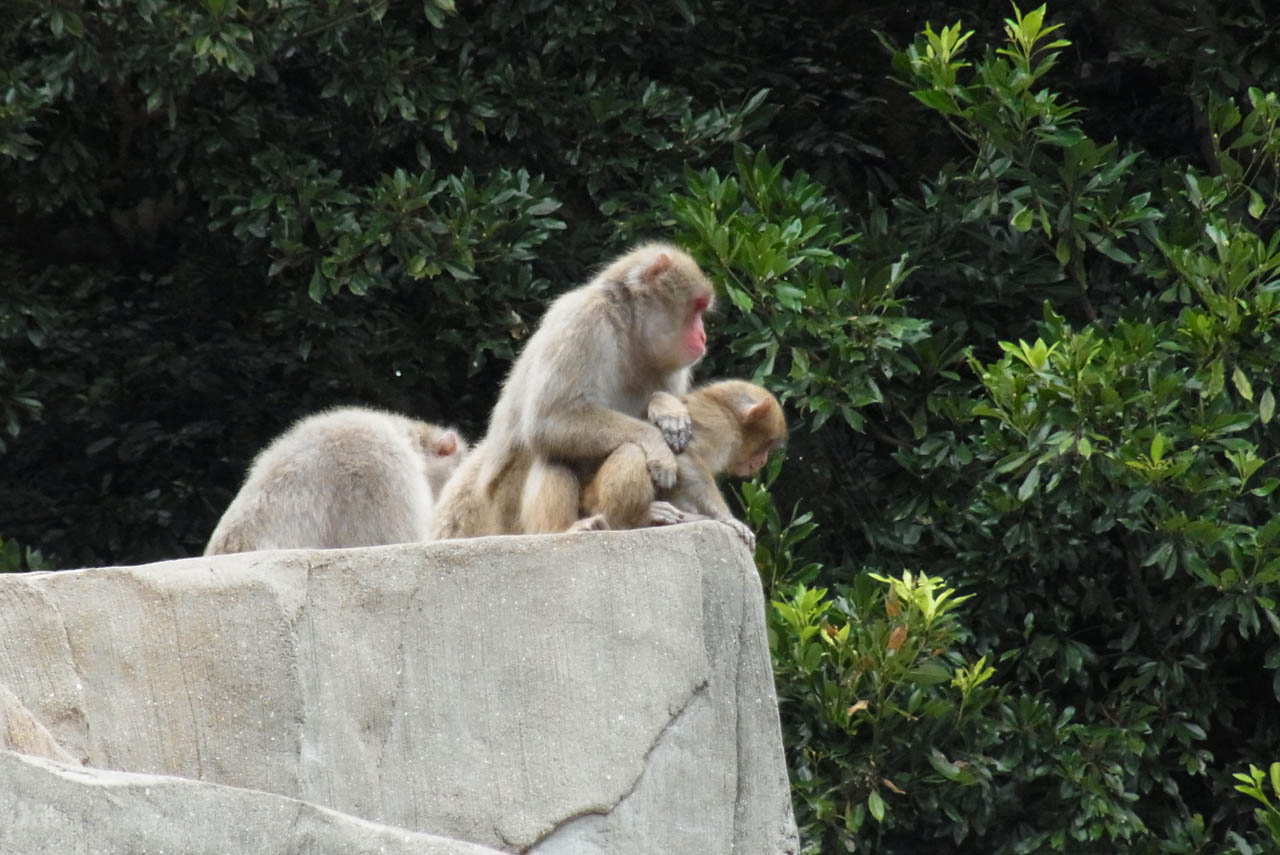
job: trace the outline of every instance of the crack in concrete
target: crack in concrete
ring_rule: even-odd
[[[521,852],[533,851],[574,824],[593,817],[606,817],[622,806],[636,791],[649,770],[653,753],[662,745],[678,722],[686,716],[694,702],[706,694],[710,683],[709,677],[704,676],[693,688],[676,710],[655,736],[641,760],[641,768],[625,791],[609,805],[602,808],[587,808],[555,823],[549,831],[542,835],[532,844]],[[513,842],[501,836],[504,847],[514,847]]]

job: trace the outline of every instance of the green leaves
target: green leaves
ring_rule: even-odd
[[[843,213],[820,185],[803,172],[785,175],[783,162],[738,146],[735,152],[735,175],[722,177],[716,169],[686,173],[687,194],[671,199],[671,215],[683,230],[682,241],[692,248],[711,278],[721,284],[737,314],[728,319],[722,334],[738,358],[753,356],[751,371],[763,355],[764,370],[756,369],[756,377],[811,417],[810,428],[817,430],[836,415],[856,431],[863,427],[860,409],[881,401],[880,377],[917,372],[906,351],[909,345],[924,338],[928,324],[907,315],[897,294],[912,270],[903,257],[887,260],[867,258],[857,251],[859,236],[848,231]]]
[[[1235,784],[1235,790],[1251,797],[1262,805],[1253,812],[1258,822],[1268,833],[1273,844],[1280,845],[1280,808],[1272,800],[1272,795],[1280,803],[1280,763],[1272,763],[1267,773],[1255,765],[1250,764],[1248,773],[1234,773],[1233,778],[1240,783]]]
[[[1280,656],[1264,656],[1280,591],[1280,554],[1274,533],[1277,452],[1273,379],[1280,372],[1275,217],[1278,101],[1259,90],[1244,99],[1207,98],[1214,167],[1208,173],[1088,137],[1078,110],[1060,95],[1053,68],[1066,44],[1042,8],[1024,13],[1015,6],[1001,43],[984,52],[929,27],[893,58],[904,85],[970,152],[941,168],[916,198],[896,198],[879,247],[907,246],[916,271],[899,292],[938,334],[955,335],[971,373],[952,382],[926,373],[929,420],[893,455],[912,481],[903,487],[884,473],[876,494],[893,496],[883,514],[865,512],[866,542],[883,567],[907,563],[969,583],[979,594],[965,609],[976,637],[1009,672],[1028,720],[1077,703],[1060,736],[1092,741],[1089,751],[1051,749],[1064,774],[1054,780],[1078,799],[1056,814],[1056,830],[1021,839],[1009,851],[1065,851],[1100,846],[1120,851],[1165,845],[1155,822],[1186,833],[1185,851],[1207,848],[1193,839],[1222,839],[1230,821],[1187,824],[1188,806],[1179,793],[1187,776],[1200,777],[1224,806],[1229,796],[1211,777],[1224,759],[1206,745],[1280,743],[1280,729],[1255,714],[1227,723],[1219,710],[1238,701],[1231,689],[1203,691],[1206,675],[1242,667],[1263,686],[1273,685]],[[929,757],[934,773],[952,782],[965,770],[945,749]],[[895,398],[883,394],[867,422],[893,425]],[[1131,805],[1144,792],[1141,820]]]
[[[440,29],[446,26],[446,15],[456,14],[456,8],[454,0],[423,0],[423,14],[433,27]]]
[[[371,187],[347,189],[339,172],[322,170],[316,161],[290,162],[282,151],[273,149],[253,159],[260,175],[247,201],[229,188],[222,198],[226,217],[215,222],[216,227],[230,225],[238,238],[267,240],[273,259],[268,275],[281,276],[294,269],[309,272],[308,293],[315,302],[344,289],[360,295],[375,287],[387,287],[404,277],[419,280],[446,276],[440,287],[451,299],[466,300],[471,293],[466,284],[476,279],[479,259],[500,254],[510,261],[528,261],[553,232],[564,227],[563,222],[549,216],[559,207],[542,181],[523,171],[496,170],[482,186],[467,169],[457,176],[438,177],[431,168],[412,173],[399,167],[379,177]]]
[[[1043,75],[1052,65],[1056,57],[1052,54],[1038,67],[1032,68],[1032,59],[1040,51],[1050,51],[1071,45],[1069,41],[1061,39],[1042,45],[1041,41],[1060,28],[1062,24],[1044,26],[1046,9],[1045,4],[1023,16],[1016,3],[1013,6],[1015,18],[1004,20],[1004,34],[1013,47],[997,49],[996,53],[1009,57],[1026,77],[1029,82]]]
[[[61,37],[65,34],[75,37],[82,37],[84,33],[83,19],[77,14],[69,10],[56,9],[49,14],[49,22],[50,30],[56,38]]]
[[[786,726],[810,735],[788,740],[799,807],[820,817],[840,817],[845,831],[861,841],[890,829],[910,827],[913,802],[960,797],[964,790],[986,785],[998,764],[977,746],[992,747],[1002,691],[989,683],[996,672],[984,656],[968,665],[956,647],[965,636],[960,606],[973,595],[955,596],[955,590],[936,577],[904,571],[899,578],[861,573],[850,586],[839,586],[834,590],[795,585],[776,590],[771,605],[770,640]],[[883,830],[862,827],[867,813]],[[971,743],[964,735],[983,734]]]

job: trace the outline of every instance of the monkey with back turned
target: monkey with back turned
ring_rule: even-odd
[[[208,555],[281,548],[332,548],[365,546],[426,540],[429,534],[436,498],[466,455],[468,446],[456,431],[391,413],[360,407],[342,407],[315,414],[298,421],[257,456],[243,484],[218,523],[204,552]]]

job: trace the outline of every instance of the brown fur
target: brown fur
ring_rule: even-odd
[[[607,458],[582,491],[582,511],[589,516],[572,526],[573,530],[631,528],[711,518],[730,524],[750,547],[754,548],[754,535],[734,517],[714,479],[722,472],[745,478],[762,468],[771,450],[785,441],[786,425],[782,409],[775,397],[764,388],[744,381],[728,380],[700,386],[684,398],[692,420],[693,438],[685,452],[677,457],[678,475],[676,486],[664,490],[656,489],[642,466],[643,460],[632,446],[623,446]]]
[[[712,287],[690,256],[668,244],[645,244],[617,258],[588,283],[555,299],[514,365],[491,416],[486,436],[442,494],[432,533],[439,539],[534,531],[562,531],[576,520],[582,471],[590,471],[621,445],[631,443],[641,450],[650,478],[669,486],[676,478],[676,460],[666,438],[688,437],[688,417],[675,399],[688,388],[689,368],[706,351],[701,316],[714,297]],[[654,411],[657,426],[643,420],[657,392],[667,392]]]

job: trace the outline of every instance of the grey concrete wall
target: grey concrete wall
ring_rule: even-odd
[[[176,817],[184,800],[209,817],[253,799],[264,840],[304,815],[303,827],[339,829],[311,848],[250,849],[201,832],[199,852],[340,852],[343,835],[363,822],[396,842],[389,852],[442,852],[443,844],[561,855],[665,853],[788,853],[796,846],[757,576],[749,555],[725,525],[703,523],[659,530],[485,539],[352,550],[267,552],[182,560],[138,567],[0,576],[0,747],[40,759],[0,751],[0,816],[15,812],[20,821],[0,828],[0,852],[50,851],[23,848],[50,819],[48,799],[66,799],[65,824],[90,830],[110,800]],[[147,844],[145,820],[125,824],[135,843]],[[123,797],[149,788],[174,804]],[[137,776],[164,776],[165,785],[138,784]]]

